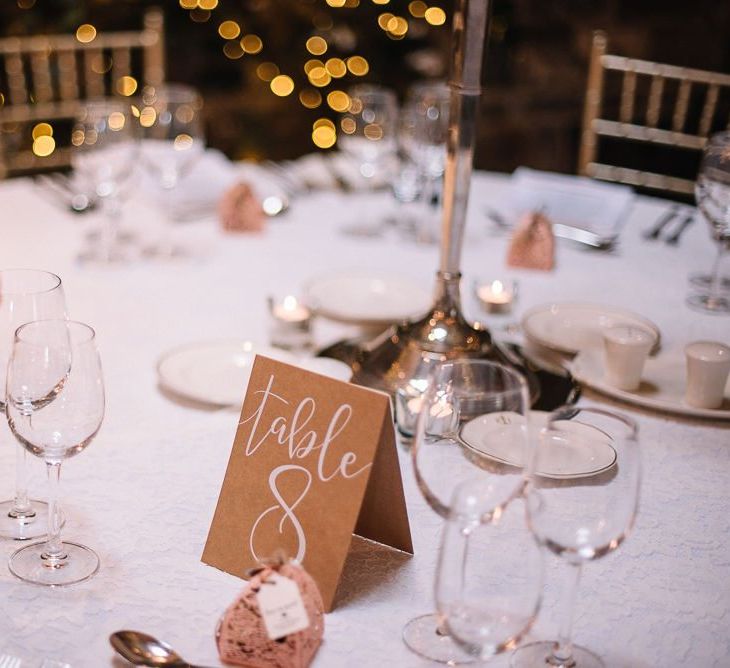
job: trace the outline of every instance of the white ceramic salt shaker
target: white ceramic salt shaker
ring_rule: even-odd
[[[730,347],[719,342],[705,341],[697,341],[687,345],[685,349],[687,372],[687,382],[685,394],[685,401],[688,405],[700,408],[719,408],[723,402],[727,379],[730,372]]]
[[[648,330],[634,326],[614,326],[603,331],[603,337],[605,352],[605,378],[608,384],[621,390],[630,391],[635,390],[639,387],[645,362],[656,341],[656,335]]]

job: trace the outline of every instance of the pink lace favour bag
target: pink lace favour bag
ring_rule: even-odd
[[[324,631],[324,607],[317,585],[308,573],[294,561],[279,559],[250,572],[251,578],[246,587],[224,613],[216,630],[216,640],[221,660],[225,663],[252,668],[303,668],[309,665],[321,644]],[[300,631],[275,639],[270,638],[260,607],[258,595],[262,588],[268,586],[274,574],[287,578],[297,585],[309,623],[308,627]]]

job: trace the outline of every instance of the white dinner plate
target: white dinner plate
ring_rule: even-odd
[[[612,467],[617,459],[608,435],[594,427],[577,421],[560,421],[561,430],[573,433],[578,438],[564,439],[551,439],[541,443],[536,474],[547,478],[562,479],[584,478],[602,473]],[[524,418],[515,412],[496,412],[477,417],[464,425],[460,433],[461,440],[469,448],[499,462],[516,466],[524,466],[524,448],[521,441],[522,435],[514,426],[524,425]],[[533,438],[540,438],[536,432],[546,426],[549,413],[542,411],[531,411],[530,424],[534,431]]]
[[[604,377],[604,359],[602,353],[595,351],[584,351],[577,355],[570,365],[571,372],[577,381],[602,393],[629,403],[660,411],[689,416],[725,420],[730,420],[730,378],[726,386],[724,402],[719,409],[708,409],[692,407],[684,403],[684,394],[686,383],[686,368],[683,350],[665,352],[655,358],[648,358],[643,371],[642,381],[638,389],[634,391],[620,390],[608,384]]]
[[[254,358],[258,354],[340,380],[349,381],[352,370],[345,364],[334,359],[300,357],[288,352],[247,341],[219,341],[194,343],[176,348],[163,355],[158,363],[157,368],[160,385],[165,389],[185,398],[208,404],[223,406],[240,406],[243,401]]]
[[[621,308],[597,304],[574,302],[555,302],[538,306],[528,310],[522,318],[523,331],[527,337],[539,345],[564,353],[575,354],[582,350],[602,348],[602,333],[605,329],[620,325],[640,327],[651,331],[658,337],[652,353],[658,351],[660,344],[660,331],[656,324],[640,315]]]
[[[387,325],[424,315],[431,305],[431,296],[429,292],[412,280],[397,275],[356,272],[342,272],[314,278],[304,287],[304,294],[308,305],[319,315],[342,322],[364,325]]]

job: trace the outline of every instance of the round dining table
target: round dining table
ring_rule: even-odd
[[[167,351],[184,344],[227,340],[269,343],[268,295],[299,294],[311,278],[353,270],[410,279],[426,288],[433,282],[439,247],[414,241],[386,219],[400,214],[389,193],[316,190],[295,197],[286,213],[269,219],[262,233],[223,232],[212,209],[169,227],[174,239],[189,250],[184,258],[140,258],[108,266],[79,262],[78,256],[100,212],[72,213],[31,178],[0,182],[0,266],[45,269],[62,277],[70,317],[95,327],[104,370],[107,406],[103,427],[88,449],[63,465],[62,503],[66,519],[64,538],[92,546],[102,559],[99,573],[87,582],[54,590],[15,580],[6,564],[17,543],[0,540],[0,654],[21,658],[21,667],[39,668],[45,659],[85,668],[128,665],[110,647],[109,634],[120,629],[137,629],[167,641],[190,663],[221,667],[214,636],[220,616],[246,583],[200,561],[238,423],[237,409],[206,406],[175,396],[160,387],[156,364]],[[730,421],[688,418],[623,403],[584,388],[580,403],[611,407],[632,416],[639,425],[643,459],[643,482],[639,514],[632,534],[617,552],[586,566],[576,602],[574,640],[602,656],[607,666],[630,668],[730,666]],[[672,205],[659,198],[637,197],[623,222],[618,244],[609,253],[558,240],[554,271],[517,270],[506,267],[508,235],[494,228],[486,212],[506,200],[509,176],[478,172],[473,177],[463,253],[463,295],[467,316],[493,325],[497,334],[532,306],[554,302],[588,302],[629,309],[657,323],[662,335],[662,355],[682,355],[685,344],[702,338],[730,343],[730,318],[691,311],[685,304],[690,272],[709,269],[715,249],[700,214],[675,246],[643,236]],[[413,556],[354,537],[341,579],[334,610],[326,615],[324,640],[312,664],[317,668],[429,666],[406,647],[400,634],[407,620],[431,610],[442,522],[418,494],[407,449],[398,447],[414,547]],[[471,290],[475,279],[516,279],[520,292],[511,318],[493,318],[479,309]],[[542,609],[529,639],[554,639],[560,623],[561,562],[550,555]],[[156,234],[164,221],[155,203],[138,192],[124,202],[122,226],[140,239]],[[14,486],[16,445],[3,419],[0,429],[0,495],[10,498]],[[319,347],[357,333],[357,327],[316,318],[313,334]],[[45,494],[44,464],[31,458],[31,493],[37,499]],[[508,666],[509,656],[498,656],[489,665]]]

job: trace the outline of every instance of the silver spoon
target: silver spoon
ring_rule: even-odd
[[[111,634],[109,638],[112,647],[126,660],[136,665],[155,667],[196,668],[205,668],[200,666],[195,666],[187,662],[168,644],[142,632],[129,630],[122,630]]]

